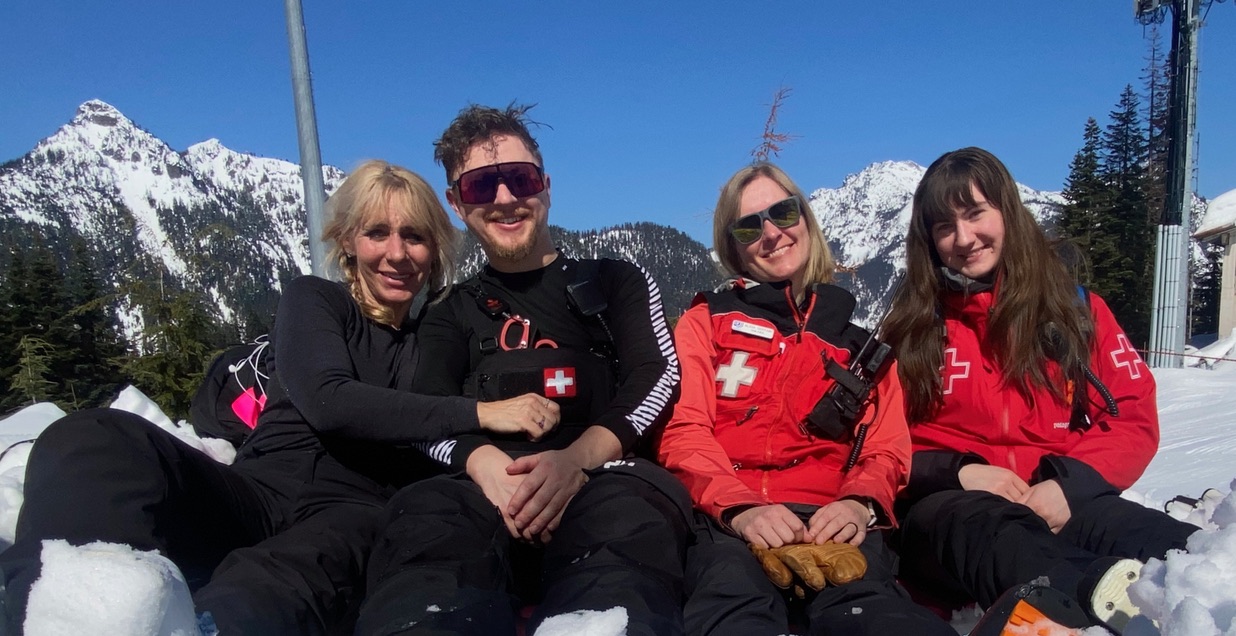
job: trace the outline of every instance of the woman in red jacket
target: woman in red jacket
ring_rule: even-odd
[[[840,415],[827,394],[836,384],[826,374],[830,361],[846,367],[869,337],[866,331],[849,322],[856,299],[831,283],[835,266],[825,240],[801,190],[776,165],[758,163],[740,170],[724,186],[714,214],[714,249],[731,278],[724,291],[700,294],[676,325],[675,338],[682,371],[681,396],[660,443],[659,458],[685,484],[702,516],[700,538],[688,557],[689,600],[684,614],[688,634],[775,634],[788,632],[788,600],[768,581],[746,544],[769,549],[789,544],[850,543],[862,550],[869,565],[863,579],[808,594],[802,608],[812,634],[956,634],[941,620],[913,604],[893,579],[893,560],[882,539],[882,530],[891,527],[893,499],[906,480],[910,450],[897,374],[886,364],[876,375],[870,401],[858,400],[859,411],[853,420]],[[865,425],[865,442],[855,445],[853,425]]]
[[[1119,630],[1135,611],[1124,592],[1146,558],[1163,557],[1168,549],[1183,549],[1194,527],[1119,497],[1140,476],[1158,447],[1158,427],[1154,378],[1101,298],[1078,287],[1019,198],[1015,182],[999,159],[976,147],[945,153],[930,166],[915,192],[907,246],[907,279],[884,326],[883,335],[896,351],[914,447],[913,472],[898,507],[904,578],[953,602],[971,598],[988,607],[1007,589],[1046,575],[1054,588],[1073,596],[1100,621]]]

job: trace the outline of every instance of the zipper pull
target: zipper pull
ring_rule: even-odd
[[[751,406],[746,412],[744,416],[736,423],[736,426],[740,426],[752,418],[758,410],[760,408],[757,406]]]

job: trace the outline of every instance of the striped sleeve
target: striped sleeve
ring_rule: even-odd
[[[680,380],[680,369],[671,333],[666,320],[659,287],[645,269],[624,261],[604,260],[602,272],[603,285],[607,285],[609,310],[607,316],[619,356],[619,384],[615,398],[596,423],[608,429],[618,437],[625,453],[631,451],[640,439],[664,425],[677,398]]]

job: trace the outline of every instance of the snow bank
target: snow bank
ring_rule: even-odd
[[[1194,234],[1203,234],[1230,227],[1236,223],[1236,190],[1230,190],[1209,201],[1207,208],[1198,229]]]
[[[584,610],[546,618],[535,632],[535,636],[627,636],[628,613],[624,607],[615,607],[601,612]]]
[[[1229,335],[1201,349],[1190,351],[1186,348],[1186,356],[1184,364],[1191,367],[1203,366],[1210,368],[1220,365],[1224,359],[1230,359],[1232,351],[1236,348],[1236,328]]]
[[[184,421],[173,423],[171,419],[163,413],[162,409],[135,387],[127,385],[110,407],[139,415],[154,423],[164,430],[174,435],[183,442],[222,463],[231,464],[235,458],[235,448],[226,440],[199,437],[193,428]]]
[[[0,505],[0,550],[14,543],[17,516],[23,501],[25,467],[33,440],[53,421],[65,415],[64,411],[51,403],[39,403],[21,410],[0,422]]]
[[[76,547],[62,541],[45,541],[42,552],[42,574],[31,589],[24,632],[39,636],[79,636],[83,634],[110,634],[132,636],[199,636],[198,625],[190,592],[182,574],[171,561],[154,552],[137,551],[123,545],[98,542]]]
[[[1215,509],[1209,520],[1209,525],[1215,528],[1197,532],[1188,540],[1188,552],[1172,551],[1164,560],[1152,559],[1143,567],[1141,579],[1130,588],[1130,596],[1146,616],[1162,625],[1162,636],[1222,636],[1236,634],[1234,623],[1236,616],[1236,496],[1229,493]],[[1228,488],[1236,487],[1236,480]]]
[[[24,499],[23,494],[26,462],[34,439],[50,424],[65,415],[64,411],[51,403],[39,403],[23,409],[0,421],[0,474],[0,551],[13,543],[18,513]],[[135,387],[127,386],[109,406],[113,408],[130,412],[145,418],[184,442],[222,463],[231,464],[235,457],[235,448],[225,440],[210,438],[200,438],[186,422],[173,423],[156,404]]]

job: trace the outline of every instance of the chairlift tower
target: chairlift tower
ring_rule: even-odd
[[[325,185],[323,179],[317,128],[302,7],[300,0],[285,0],[285,15],[288,33],[292,80],[300,155],[300,163],[306,211],[306,222],[312,275],[326,277],[326,251],[321,239],[324,226]]]
[[[1134,0],[1135,17],[1143,24],[1158,22],[1170,15],[1172,19],[1172,36],[1170,58],[1167,177],[1165,204],[1158,223],[1150,339],[1147,360],[1151,367],[1178,368],[1182,366],[1187,326],[1187,311],[1190,298],[1188,268],[1190,250],[1189,237],[1190,212],[1193,196],[1192,179],[1196,122],[1197,54],[1197,32],[1200,27],[1199,6],[1212,0]]]

